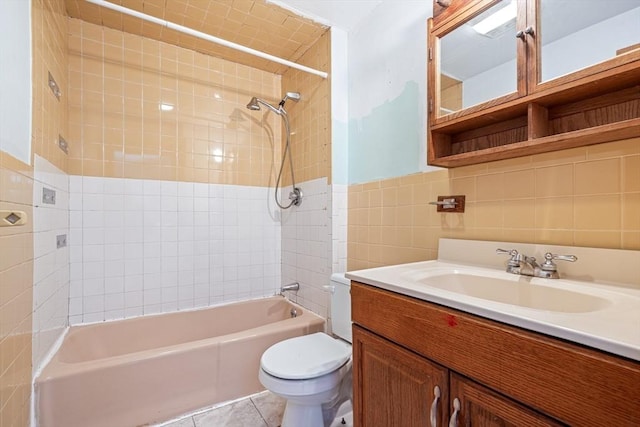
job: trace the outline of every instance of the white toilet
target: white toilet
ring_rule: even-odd
[[[281,427],[325,427],[331,424],[340,405],[352,397],[351,323],[350,282],[343,274],[333,274],[331,278],[331,316],[333,333],[340,338],[334,338],[324,333],[319,333],[288,339],[275,344],[266,350],[262,356],[259,374],[259,380],[265,388],[287,400]]]

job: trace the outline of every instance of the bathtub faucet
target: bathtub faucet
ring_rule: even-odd
[[[285,291],[298,291],[300,287],[299,283],[297,282],[293,282],[293,283],[286,285],[282,286],[281,289],[281,295],[284,294]]]

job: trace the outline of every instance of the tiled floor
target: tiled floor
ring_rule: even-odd
[[[160,425],[162,427],[279,427],[285,407],[285,400],[266,391],[231,403],[205,411]],[[338,418],[332,423],[331,427],[352,427],[351,405],[348,401],[338,411]],[[346,424],[342,424],[343,416]]]

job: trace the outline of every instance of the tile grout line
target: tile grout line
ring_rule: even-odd
[[[253,397],[249,397],[249,399],[251,403],[256,410],[263,421],[265,426],[267,427],[271,427],[265,417],[255,403],[253,399]]]

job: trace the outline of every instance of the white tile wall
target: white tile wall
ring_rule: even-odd
[[[328,185],[326,178],[322,178],[305,182],[298,185],[302,190],[304,195],[302,205],[282,212],[282,282],[285,284],[296,281],[300,283],[300,290],[295,294],[289,295],[298,303],[324,317],[329,317],[329,294],[324,286],[329,284],[332,267],[331,189]],[[291,187],[283,189],[283,194],[289,194]]]
[[[219,303],[272,295],[279,289],[281,256],[280,225],[269,210],[270,188],[179,182],[70,176],[70,236],[71,286],[69,312],[71,324],[84,323],[202,307]]]
[[[69,247],[56,249],[56,235],[69,234],[69,176],[41,157],[34,155],[33,221],[34,233],[34,283],[32,352],[33,372],[38,371],[47,354],[68,324],[69,302],[69,262],[70,252]],[[43,186],[56,191],[56,205],[42,203]]]

